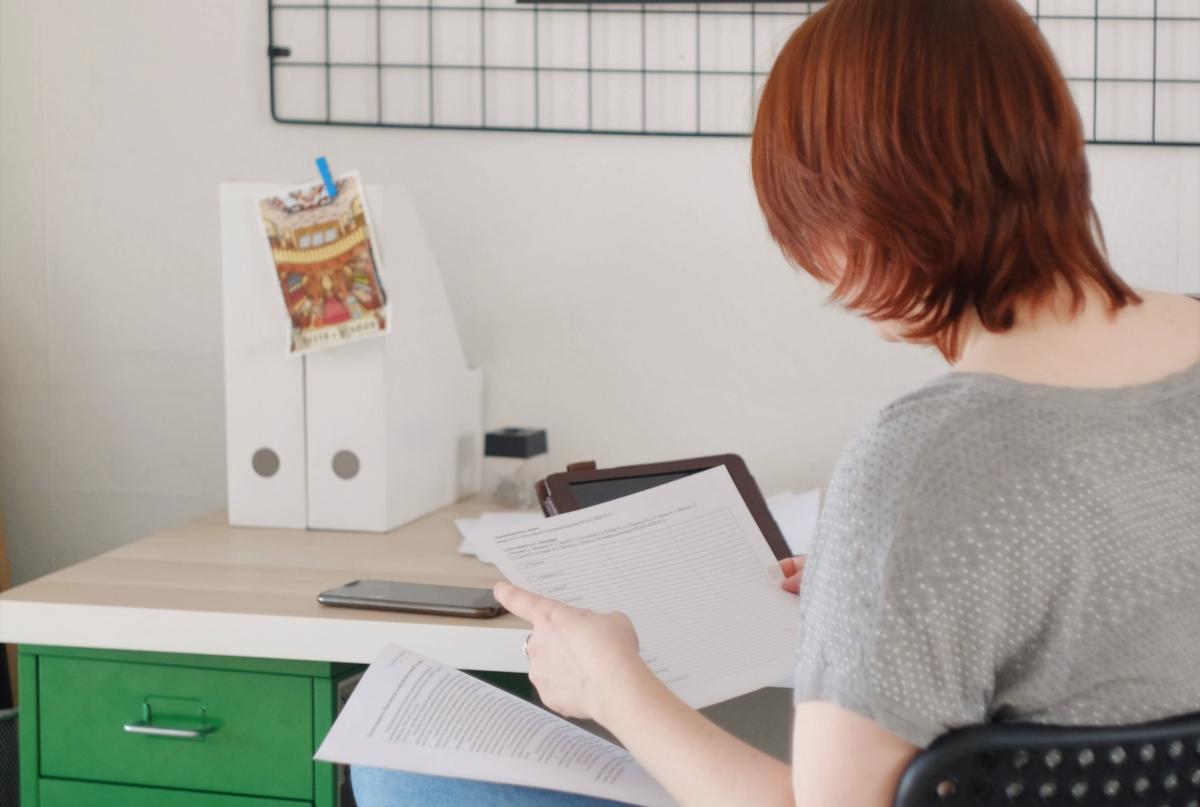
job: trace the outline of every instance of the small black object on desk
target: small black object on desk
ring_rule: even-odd
[[[542,429],[507,427],[486,433],[484,453],[487,456],[517,458],[527,458],[548,452],[548,442],[546,430]]]
[[[485,437],[484,454],[484,487],[491,500],[506,507],[522,509],[530,509],[537,506],[535,483],[546,474],[548,441],[545,429],[509,427],[488,432]]]

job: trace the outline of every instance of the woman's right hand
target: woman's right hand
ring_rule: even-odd
[[[781,568],[785,577],[781,584],[784,590],[794,594],[799,594],[801,580],[807,557],[803,555],[784,559],[780,562]]]

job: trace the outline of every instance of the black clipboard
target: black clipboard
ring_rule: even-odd
[[[775,556],[781,560],[791,556],[791,552],[744,460],[738,454],[723,454],[672,461],[599,469],[594,461],[571,463],[565,472],[552,474],[536,484],[537,495],[544,514],[548,516],[570,512],[654,487],[708,469],[724,465]]]

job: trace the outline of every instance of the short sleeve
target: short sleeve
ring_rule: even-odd
[[[920,748],[950,729],[986,721],[993,698],[999,654],[1005,642],[999,604],[1006,592],[963,572],[986,565],[986,547],[961,531],[954,519],[954,508],[940,507],[940,475],[926,473],[947,430],[932,408],[877,421],[855,440],[839,462],[827,492],[814,549],[803,580],[794,696],[796,701],[829,701],[862,715]]]

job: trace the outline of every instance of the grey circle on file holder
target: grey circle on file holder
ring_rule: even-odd
[[[342,479],[347,480],[354,478],[359,473],[360,467],[360,460],[354,452],[347,450],[340,450],[332,458],[332,469],[335,475]]]
[[[269,478],[273,476],[278,472],[280,465],[280,460],[278,454],[270,448],[263,447],[254,452],[251,462],[253,470],[260,476],[264,478]]]

